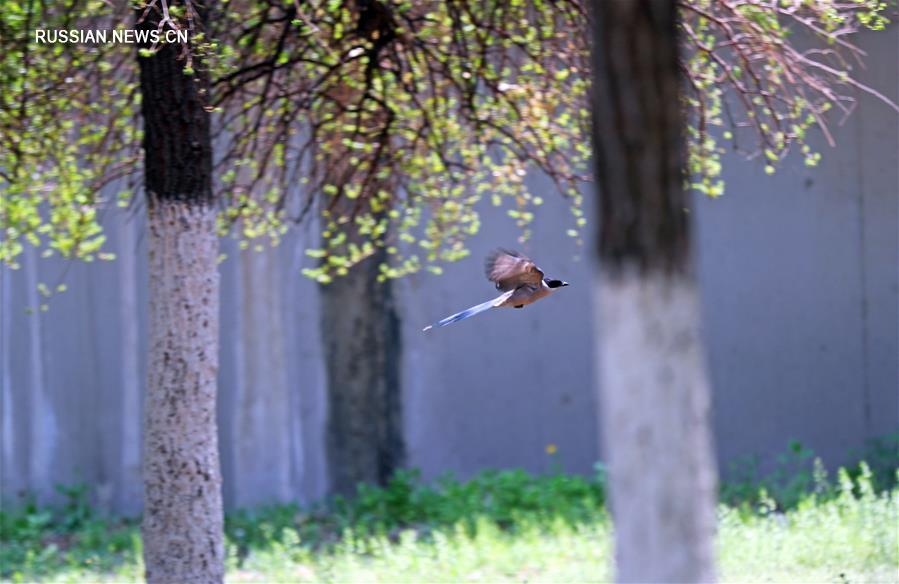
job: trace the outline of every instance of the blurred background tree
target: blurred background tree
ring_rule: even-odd
[[[599,192],[598,280],[594,288],[598,345],[600,424],[608,469],[609,501],[615,527],[615,575],[618,582],[715,582],[714,539],[717,476],[710,424],[711,396],[700,330],[700,303],[692,253],[693,237],[689,215],[690,201],[684,185],[685,151],[683,110],[680,104],[681,73],[679,67],[675,0],[599,0],[595,6],[594,67],[594,155]]]

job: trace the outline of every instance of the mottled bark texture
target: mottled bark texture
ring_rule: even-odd
[[[390,281],[377,282],[378,266],[384,259],[382,253],[377,253],[352,269],[348,275],[337,279],[321,289],[322,337],[328,388],[327,452],[331,492],[353,494],[358,483],[384,484],[405,459],[400,378],[401,348],[400,326]]]
[[[216,420],[216,377],[218,365],[218,337],[219,279],[217,270],[218,242],[215,233],[215,213],[212,208],[163,199],[149,208],[149,274],[150,286],[148,386],[145,407],[144,462],[144,517],[142,529],[147,582],[161,583],[220,582],[223,578],[223,518]]]
[[[149,352],[144,441],[144,516],[142,529],[146,579],[152,583],[197,583],[222,582],[224,573],[223,520],[215,409],[218,359],[219,277],[215,211],[212,205],[210,115],[203,106],[207,74],[195,61],[195,74],[185,76],[180,46],[165,45],[152,57],[139,57],[142,104],[149,242]],[[160,18],[158,4],[138,26],[155,29]],[[196,25],[202,27],[202,11]]]
[[[615,571],[618,582],[711,582],[715,580],[714,549],[716,472],[709,423],[710,395],[701,343],[699,298],[690,255],[690,225],[683,183],[684,154],[675,0],[602,0],[595,2],[594,77],[594,150],[600,194],[599,280],[596,284],[600,423],[609,471],[609,500],[615,527]]]

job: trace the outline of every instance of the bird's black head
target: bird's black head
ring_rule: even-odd
[[[552,289],[563,287],[570,285],[566,282],[561,280],[555,279],[550,279],[546,278],[544,280],[547,286]]]

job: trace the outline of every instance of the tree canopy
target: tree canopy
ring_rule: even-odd
[[[466,256],[465,240],[479,229],[478,205],[484,198],[503,206],[525,233],[543,197],[526,189],[524,178],[532,170],[545,174],[572,203],[571,236],[583,225],[578,184],[587,178],[589,110],[587,14],[580,0],[499,2],[378,0],[285,2],[266,0],[234,0],[209,7],[207,30],[199,30],[193,1],[142,0],[132,5],[83,0],[57,4],[19,0],[8,2],[0,20],[0,72],[5,90],[0,101],[1,261],[14,268],[25,243],[64,257],[104,258],[101,211],[112,191],[102,187],[124,178],[119,204],[128,205],[143,166],[134,44],[37,44],[34,29],[131,29],[151,11],[160,11],[160,28],[189,31],[191,41],[180,48],[187,73],[204,66],[210,76],[207,107],[214,112],[216,198],[221,207],[220,231],[233,233],[247,244],[264,237],[276,242],[290,224],[317,215],[326,241],[308,254],[319,259],[306,273],[324,283],[381,247],[389,252],[381,277],[395,277]],[[884,3],[874,0],[681,0],[679,7],[688,131],[690,185],[711,196],[723,193],[720,156],[726,144],[767,157],[769,171],[793,149],[800,149],[809,165],[819,159],[808,142],[808,129],[818,126],[830,140],[831,109],[851,113],[859,89],[888,100],[856,79],[851,68],[865,56],[850,40],[860,29],[885,26]],[[340,171],[326,167],[340,158]],[[381,188],[389,175],[391,188]]]

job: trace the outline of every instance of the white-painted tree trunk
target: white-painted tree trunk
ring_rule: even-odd
[[[149,206],[148,215],[150,283],[148,387],[145,405],[144,472],[145,505],[143,527],[144,554],[147,582],[171,584],[221,582],[223,578],[222,507],[216,420],[216,376],[218,365],[219,280],[218,269],[218,242],[215,229],[215,211],[208,205],[172,200],[156,200]]]
[[[601,0],[593,3],[593,141],[599,199],[597,314],[600,424],[609,472],[609,502],[615,526],[615,569],[617,582],[713,582],[715,578],[714,546],[716,474],[709,420],[710,396],[700,338],[700,305],[692,264],[692,228],[688,211],[690,200],[683,188],[686,161],[678,47],[677,0]]]
[[[608,470],[610,504],[616,532],[616,569],[618,582],[714,582],[714,548],[716,480],[715,463],[709,430],[710,398],[700,334],[700,308],[696,281],[684,275],[634,271],[600,275],[597,285],[597,336],[600,340],[599,379],[600,418]]]

